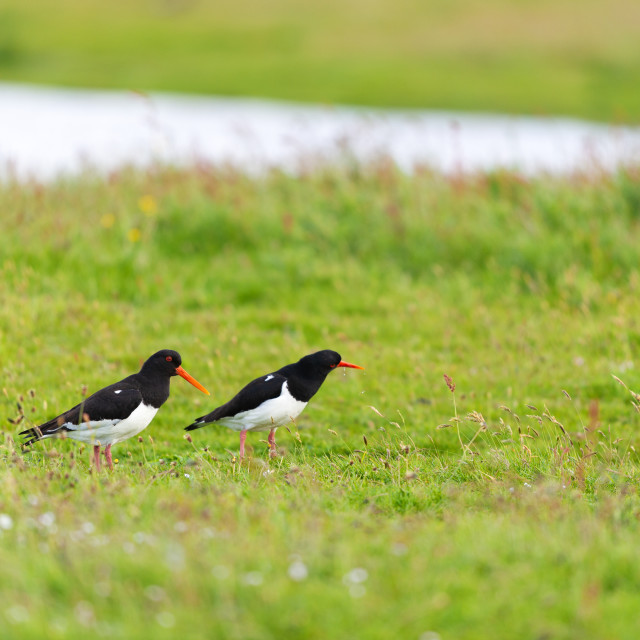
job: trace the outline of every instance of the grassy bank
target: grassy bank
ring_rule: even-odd
[[[409,177],[384,164],[311,172],[296,179],[277,173],[258,179],[217,168],[117,172],[105,179],[89,175],[49,185],[0,185],[3,226],[0,323],[4,439],[0,447],[0,559],[4,573],[0,618],[7,638],[144,637],[296,638],[407,637],[633,638],[638,607],[638,416],[631,391],[640,390],[637,363],[640,340],[637,255],[640,201],[637,174],[528,180],[502,173],[462,179],[423,173]],[[185,368],[213,392],[208,398],[178,379],[172,382],[172,396],[142,437],[114,447],[115,472],[91,474],[88,450],[68,441],[48,441],[23,454],[14,443],[16,432],[80,401],[83,385],[92,391],[135,370],[146,356],[163,347],[180,350]],[[184,437],[183,427],[227,398],[248,380],[319,348],[335,349],[367,370],[333,373],[291,429],[278,430],[281,457],[270,462],[261,434],[250,435],[251,463],[237,463],[237,435],[211,426]]]
[[[627,0],[516,2],[512,0],[421,2],[402,0],[376,2],[295,2],[287,0],[202,3],[157,1],[96,3],[76,0],[5,0],[0,11],[0,79],[85,87],[175,91],[384,106],[494,111],[550,115],[565,114],[609,121],[639,122],[640,106],[637,83],[640,60],[637,25],[640,15],[637,3]]]

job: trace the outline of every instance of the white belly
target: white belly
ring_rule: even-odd
[[[157,413],[158,409],[141,403],[125,420],[105,420],[84,422],[78,426],[68,423],[63,425],[67,431],[54,434],[59,437],[68,437],[82,442],[105,446],[118,443],[137,435],[146,428]]]
[[[306,407],[307,403],[297,400],[290,394],[286,380],[282,387],[281,395],[265,402],[257,408],[240,413],[235,416],[222,418],[216,422],[235,431],[267,431],[292,422]]]

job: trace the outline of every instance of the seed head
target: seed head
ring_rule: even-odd
[[[455,384],[452,379],[451,377],[446,374],[444,374],[444,379],[446,384],[452,393],[455,391]]]

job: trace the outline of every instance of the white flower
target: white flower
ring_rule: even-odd
[[[29,612],[24,606],[16,604],[6,609],[5,614],[7,618],[10,623],[15,624],[25,622],[30,619]]]
[[[364,582],[368,579],[368,573],[366,569],[362,568],[354,568],[343,577],[343,583],[348,586],[356,584],[360,584]]]
[[[12,528],[13,526],[13,519],[7,514],[2,513],[4,514],[0,514],[0,529],[4,530],[8,530]]]
[[[38,520],[41,525],[47,528],[51,528],[55,522],[55,514],[52,512],[45,512],[39,516]]]
[[[79,623],[86,627],[91,626],[95,622],[95,618],[94,611],[92,606],[89,602],[83,601],[79,601],[76,605],[74,609],[75,616]]]
[[[150,585],[144,589],[145,596],[151,601],[158,602],[162,600],[166,597],[166,593],[160,586],[154,585]]]
[[[245,573],[241,580],[247,585],[252,586],[260,586],[263,582],[263,577],[261,573],[256,571]]]
[[[308,577],[308,570],[305,564],[300,560],[296,560],[291,563],[288,569],[288,574],[291,579],[297,582],[304,580]]]
[[[217,565],[212,568],[212,572],[213,576],[219,580],[224,580],[229,577],[231,572],[229,568],[223,565]]]
[[[87,522],[83,523],[81,527],[81,529],[84,533],[88,535],[92,534],[95,530],[95,525],[94,527],[93,523],[87,521]]]
[[[175,616],[171,612],[165,611],[160,611],[156,616],[156,622],[161,626],[165,628],[172,628],[175,624]]]

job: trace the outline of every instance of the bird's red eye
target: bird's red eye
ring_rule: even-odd
[[[336,364],[332,364],[331,366],[330,364],[331,368],[335,368],[336,366]]]
[[[170,362],[171,360],[172,362],[172,358],[171,356],[167,356],[166,359],[166,361]]]

